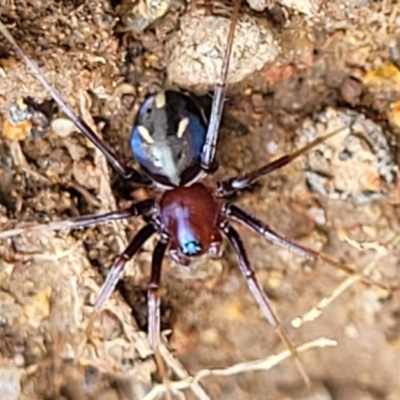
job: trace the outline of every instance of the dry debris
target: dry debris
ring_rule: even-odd
[[[314,140],[318,135],[338,129],[343,129],[343,132],[307,154],[304,168],[308,183],[312,188],[322,195],[334,199],[352,200],[357,204],[363,204],[377,199],[383,195],[396,178],[398,169],[393,160],[387,137],[381,127],[361,114],[350,110],[337,110],[329,109],[315,116],[313,121],[306,121],[301,131],[299,145],[303,142],[303,137],[310,141]]]

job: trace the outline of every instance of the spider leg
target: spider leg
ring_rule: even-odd
[[[390,290],[387,286],[379,282],[373,280],[353,268],[334,259],[323,253],[301,245],[279,233],[275,231],[266,224],[254,217],[237,206],[232,204],[226,206],[224,210],[225,215],[234,219],[242,223],[256,232],[260,234],[269,241],[289,249],[304,257],[314,259],[319,259],[325,262],[329,265],[341,270],[350,275],[357,275],[366,283]]]
[[[77,218],[72,218],[61,221],[56,221],[45,224],[41,224],[33,226],[17,228],[0,232],[0,239],[3,239],[30,232],[53,231],[67,229],[75,229],[106,222],[134,217],[141,215],[146,215],[150,214],[154,207],[154,199],[147,199],[134,204],[127,208],[122,209],[101,214],[97,214],[75,217]]]
[[[313,148],[324,142],[331,137],[343,131],[345,129],[341,128],[328,134],[318,138],[290,154],[285,155],[255,170],[218,183],[218,196],[222,197],[229,196],[240,190],[241,190],[251,185],[263,176],[283,167]]]
[[[150,345],[153,349],[156,362],[161,378],[168,389],[169,397],[171,392],[171,387],[166,368],[159,348],[161,343],[160,338],[161,323],[160,322],[160,306],[159,289],[161,277],[162,263],[169,241],[169,237],[163,234],[153,250],[150,282],[148,286],[148,334]]]
[[[291,341],[285,331],[267,296],[262,289],[260,284],[251,265],[241,239],[237,231],[225,221],[221,223],[220,228],[227,237],[234,249],[238,258],[240,268],[243,275],[246,279],[251,292],[259,305],[264,315],[268,321],[275,329],[277,333],[288,348],[294,358],[297,368],[308,386],[310,383],[309,378],[306,373],[304,368],[298,356],[297,350],[295,346]]]
[[[239,14],[239,11],[241,0],[235,0],[233,14],[229,30],[228,39],[220,76],[216,84],[216,88],[213,99],[210,120],[208,127],[204,146],[201,157],[201,166],[207,173],[213,168],[219,131],[225,96],[226,86],[226,79],[228,74],[230,57],[232,48],[235,30]]]
[[[30,68],[34,75],[53,98],[60,108],[82,133],[100,150],[115,169],[119,173],[126,179],[131,179],[138,184],[142,185],[148,181],[137,171],[129,167],[123,162],[119,158],[111,148],[101,139],[100,139],[87,123],[80,118],[72,109],[70,105],[65,102],[60,94],[47,80],[35,62],[32,61],[18,44],[4,24],[0,20],[0,31],[14,49],[20,56],[28,67]]]
[[[121,278],[126,264],[140,249],[147,240],[156,232],[156,228],[151,224],[147,224],[136,234],[124,251],[116,260],[109,272],[106,279],[101,288],[94,305],[92,313],[89,318],[89,321],[86,330],[87,337],[89,337],[95,320],[104,304],[108,299],[115,288],[118,282]]]
[[[160,345],[160,310],[159,287],[161,278],[162,262],[170,239],[166,236],[163,236],[158,242],[153,252],[150,281],[148,287],[148,332],[150,345],[155,351]]]

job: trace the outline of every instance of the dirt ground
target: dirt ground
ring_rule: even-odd
[[[165,258],[162,293],[162,326],[168,345],[162,350],[171,372],[172,388],[177,398],[197,399],[352,400],[400,399],[400,305],[398,261],[400,253],[399,193],[396,182],[400,123],[400,5],[396,0],[379,2],[360,1],[286,2],[242,4],[240,32],[236,40],[217,156],[220,167],[214,177],[219,180],[256,167],[305,144],[312,135],[347,125],[349,118],[356,127],[352,132],[261,180],[237,199],[238,204],[285,235],[369,275],[374,280],[394,288],[390,291],[361,281],[360,276],[350,276],[320,261],[305,259],[286,248],[272,245],[260,236],[237,224],[253,265],[290,338],[298,345],[312,343],[299,355],[312,382],[312,389],[306,389],[292,359],[258,308],[240,272],[233,251],[226,244],[222,260],[205,263],[193,271],[175,266]],[[144,222],[132,219],[70,232],[29,232],[0,241],[0,400],[35,399],[80,400],[155,399],[165,396],[146,337],[146,289],[154,240],[149,240],[135,259],[97,322],[88,344],[84,332],[94,300],[110,266]],[[206,111],[222,56],[231,7],[212,2],[184,4],[177,1],[153,3],[151,8],[128,1],[17,1],[0,3],[1,21],[77,112],[100,133],[122,158],[135,166],[127,142],[135,113],[146,95],[162,88],[177,88],[203,96]],[[109,168],[103,156],[78,132],[70,133],[68,121],[48,103],[33,121],[10,126],[10,109],[28,95],[38,104],[50,98],[5,41],[0,39],[0,108],[3,130],[0,139],[0,220],[2,232],[13,228],[112,210],[153,195],[152,189],[136,188]],[[213,15],[220,17],[210,25],[220,33],[210,34],[200,23]],[[285,360],[272,356],[283,353]],[[58,125],[46,126],[56,119]]]

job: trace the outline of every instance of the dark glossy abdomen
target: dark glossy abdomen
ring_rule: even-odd
[[[132,133],[130,143],[132,152],[144,171],[154,182],[169,186],[179,186],[187,184],[195,178],[200,171],[200,158],[206,135],[207,123],[201,109],[192,98],[179,92],[171,91],[157,93],[147,98],[140,108]]]

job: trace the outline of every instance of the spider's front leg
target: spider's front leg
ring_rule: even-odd
[[[12,46],[32,72],[33,74],[40,82],[60,108],[75,125],[103,154],[116,171],[126,179],[130,179],[135,183],[139,185],[148,185],[148,180],[141,173],[134,169],[127,166],[105,142],[101,139],[98,136],[88,124],[74,112],[70,105],[66,103],[59,92],[50,84],[34,61],[33,62],[15,40],[4,24],[0,20],[0,32]]]
[[[126,208],[101,214],[96,214],[81,216],[60,221],[55,221],[45,224],[40,224],[32,226],[20,227],[8,230],[0,231],[0,239],[4,239],[30,232],[53,231],[68,229],[72,230],[89,226],[133,217],[150,215],[153,212],[155,203],[153,199],[146,199]]]
[[[226,197],[231,195],[254,184],[257,180],[266,175],[289,164],[294,160],[308,151],[329,139],[331,137],[345,130],[341,128],[326,135],[318,138],[299,149],[289,154],[287,154],[253,171],[219,182],[217,191],[219,197]]]
[[[232,50],[234,36],[236,25],[239,15],[241,0],[236,0],[234,4],[234,8],[230,27],[227,41],[227,45],[225,53],[220,76],[217,82],[212,105],[210,120],[208,127],[204,146],[201,157],[201,166],[204,171],[209,172],[213,169],[218,138],[220,125],[224,103],[226,87],[226,79],[228,74],[230,57]]]
[[[120,256],[116,260],[110,270],[105,281],[102,286],[94,304],[92,314],[90,315],[86,330],[86,335],[89,339],[93,326],[94,322],[101,310],[104,304],[111,295],[120,279],[121,279],[126,265],[142,247],[145,242],[157,231],[153,224],[149,223],[142,228],[134,237]]]

